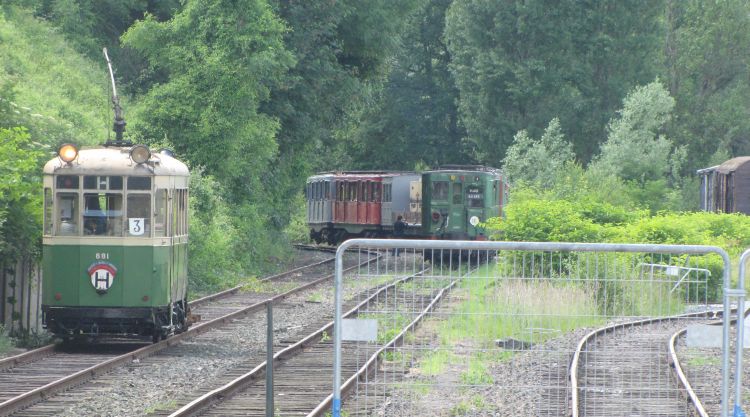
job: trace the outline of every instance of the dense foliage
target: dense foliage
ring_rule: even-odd
[[[515,185],[502,230],[508,239],[647,240],[658,234],[622,232],[621,228],[650,218],[681,225],[682,218],[656,212],[696,209],[695,170],[750,151],[750,7],[745,0],[574,1],[522,0],[293,1],[279,0],[7,0],[0,7],[0,121],[1,135],[0,251],[2,256],[33,256],[38,249],[40,218],[38,173],[51,148],[64,141],[95,145],[105,139],[112,119],[101,47],[110,48],[128,125],[127,136],[135,141],[174,148],[193,170],[190,274],[200,288],[223,285],[218,277],[260,273],[281,254],[275,243],[304,236],[301,190],[309,173],[337,169],[419,169],[448,164],[484,164],[505,169]],[[688,232],[683,241],[703,238]]]

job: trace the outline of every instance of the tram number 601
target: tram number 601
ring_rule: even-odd
[[[110,258],[109,253],[96,253],[96,255],[95,256],[97,260],[107,260]]]

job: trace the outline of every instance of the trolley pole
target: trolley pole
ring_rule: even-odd
[[[267,349],[266,372],[266,417],[274,417],[274,401],[273,378],[273,323],[272,302],[267,302]]]

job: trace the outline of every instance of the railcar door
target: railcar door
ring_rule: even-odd
[[[476,238],[478,234],[476,225],[481,221],[485,220],[485,209],[484,204],[485,200],[485,193],[484,184],[480,183],[473,183],[466,186],[466,223],[467,233],[470,238]]]

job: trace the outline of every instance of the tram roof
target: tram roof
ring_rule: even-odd
[[[161,153],[152,153],[148,161],[142,164],[136,164],[130,157],[130,147],[100,147],[80,150],[77,158],[71,163],[66,163],[56,156],[45,164],[43,172],[48,175],[57,174],[74,175],[72,174],[89,175],[103,174],[108,175],[147,175],[170,176],[190,176],[187,166],[177,159]]]

